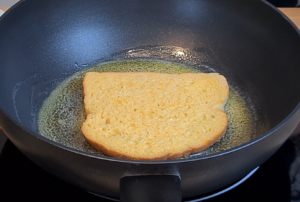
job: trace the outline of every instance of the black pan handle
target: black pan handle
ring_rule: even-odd
[[[175,175],[146,175],[142,176],[125,176],[120,179],[120,201],[123,202],[182,202],[181,182],[180,177]]]

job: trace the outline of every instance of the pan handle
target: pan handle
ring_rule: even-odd
[[[120,179],[120,201],[123,202],[154,202],[152,201],[159,202],[181,202],[182,200],[181,185],[181,181],[179,176],[175,175],[141,175],[137,176],[125,176]]]

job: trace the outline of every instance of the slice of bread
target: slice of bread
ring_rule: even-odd
[[[147,72],[108,72],[102,73],[90,72],[85,75],[83,83],[84,91],[84,104],[87,117],[81,129],[86,139],[93,147],[107,155],[120,158],[136,159],[141,160],[158,160],[173,159],[187,156],[204,150],[217,141],[225,134],[228,120],[224,111],[224,106],[227,100],[229,92],[229,88],[226,79],[222,76],[216,73],[204,74],[206,73],[192,73],[174,74]]]

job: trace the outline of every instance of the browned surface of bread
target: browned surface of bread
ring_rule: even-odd
[[[174,74],[147,72],[108,72],[102,73],[90,72],[85,75],[83,83],[84,91],[84,104],[87,117],[82,126],[82,131],[86,139],[93,147],[107,155],[120,158],[136,159],[143,160],[158,160],[173,159],[187,156],[204,150],[217,141],[225,134],[228,120],[224,111],[224,106],[227,100],[229,92],[229,88],[226,79],[222,76],[216,73],[207,74],[201,73],[192,73]]]

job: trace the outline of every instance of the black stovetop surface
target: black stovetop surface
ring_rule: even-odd
[[[93,195],[62,181],[46,172],[27,159],[8,139],[3,148],[0,148],[0,201],[51,201],[65,199],[68,201],[77,201],[82,200],[91,202],[96,201],[111,201],[94,195]],[[253,175],[240,185],[229,191],[223,194],[207,200],[205,202],[229,201],[233,202],[237,201],[250,202],[259,200],[262,201],[295,202],[300,202],[300,135],[291,138],[282,146],[278,152],[262,165],[259,168]],[[199,198],[204,196],[195,197],[195,202]]]

